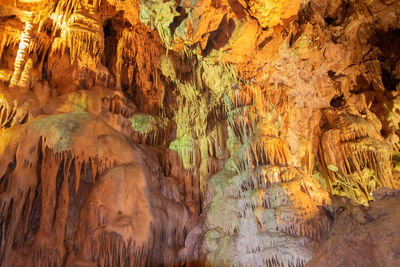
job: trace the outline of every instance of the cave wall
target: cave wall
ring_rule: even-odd
[[[391,0],[297,0],[293,1],[229,0],[164,1],[160,0],[70,0],[32,1],[0,0],[0,266],[168,266],[189,265],[236,266],[303,266],[308,262],[315,266],[335,266],[328,242],[342,243],[337,255],[344,255],[349,242],[341,239],[348,224],[356,224],[345,217],[356,209],[380,200],[374,196],[376,190],[399,189],[400,55],[400,2]],[[354,238],[360,252],[370,243],[380,244],[378,236],[372,241],[361,235]],[[381,254],[377,253],[364,266],[381,264]],[[348,255],[349,266],[367,252]],[[392,252],[386,262],[394,262],[397,254]],[[367,222],[379,221],[379,215],[373,216]]]

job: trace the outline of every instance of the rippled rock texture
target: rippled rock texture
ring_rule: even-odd
[[[0,266],[306,266],[395,266],[399,259],[398,190],[400,186],[400,2],[391,0],[181,0],[0,0]]]

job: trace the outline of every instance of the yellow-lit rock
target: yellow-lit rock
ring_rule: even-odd
[[[300,0],[140,0],[0,0],[0,266],[276,266],[395,266],[400,249],[396,217],[400,176],[400,1]]]
[[[296,16],[299,11],[301,0],[251,0],[247,2],[252,15],[255,17],[263,28],[267,27],[271,28],[280,24],[284,24],[287,20]]]

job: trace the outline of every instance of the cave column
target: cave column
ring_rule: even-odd
[[[32,12],[28,17],[27,22],[26,20],[24,31],[22,32],[18,50],[14,65],[14,72],[11,78],[10,82],[10,86],[13,87],[17,86],[18,83],[21,78],[21,75],[27,60],[27,56],[30,42],[32,37],[33,23],[33,18],[34,16]]]

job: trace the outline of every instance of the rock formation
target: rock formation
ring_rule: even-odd
[[[184,0],[0,0],[0,266],[341,266],[395,266],[399,259],[400,245],[398,211],[400,174],[400,2],[392,0]]]

